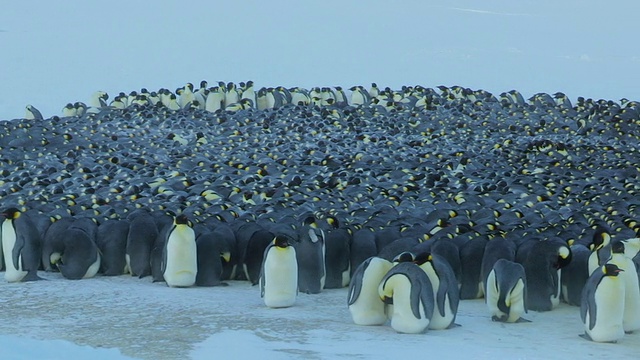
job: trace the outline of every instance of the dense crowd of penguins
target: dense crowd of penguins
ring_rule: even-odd
[[[463,88],[408,86],[398,90],[356,86],[347,91],[339,87],[312,88],[262,88],[254,92],[253,82],[212,86],[203,81],[197,89],[190,83],[178,89],[121,93],[110,100],[106,93],[98,91],[87,105],[79,102],[65,106],[61,116],[45,117],[29,104],[25,118],[0,122],[0,205],[3,214],[0,266],[8,281],[36,280],[38,270],[59,271],[68,279],[126,274],[166,282],[171,286],[225,286],[224,280],[246,280],[260,285],[267,304],[271,283],[295,283],[293,292],[318,293],[324,288],[349,287],[349,308],[356,324],[383,324],[391,317],[391,326],[402,333],[453,327],[458,300],[486,297],[493,320],[516,322],[526,310],[549,311],[562,301],[581,307],[587,333],[595,341],[615,341],[623,336],[598,337],[595,318],[606,300],[596,288],[621,276],[624,286],[613,287],[623,309],[616,320],[625,331],[640,330],[640,299],[631,296],[638,292],[637,272],[640,229],[639,163],[640,103],[628,100],[612,101],[578,98],[574,105],[564,94],[537,94],[526,101],[516,90],[496,96],[486,91]],[[198,258],[190,270],[175,270],[175,257]],[[181,280],[169,279],[169,271],[194,273]],[[286,255],[268,263],[271,250]],[[294,301],[275,302],[273,306],[290,306]]]

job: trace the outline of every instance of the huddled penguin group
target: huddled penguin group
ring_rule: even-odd
[[[298,293],[317,294],[324,289],[349,287],[347,303],[354,322],[360,325],[389,325],[398,332],[414,333],[454,327],[459,300],[486,298],[487,319],[506,323],[526,322],[526,311],[552,311],[561,301],[580,307],[587,339],[614,342],[640,327],[638,272],[640,243],[639,150],[640,101],[578,99],[574,105],[564,94],[537,94],[527,100],[517,90],[494,95],[486,91],[458,87],[406,86],[398,90],[376,86],[296,88],[254,88],[253,82],[223,83],[210,87],[205,80],[196,88],[191,82],[173,92],[166,89],[122,92],[110,100],[105,92],[96,92],[87,103],[67,103],[61,115],[47,118],[29,104],[24,118],[0,122],[0,207],[1,215],[0,268],[9,282],[39,280],[38,271],[58,271],[68,280],[127,274],[176,287],[224,286],[228,280],[245,280],[259,286],[264,304],[275,308],[293,306]]]

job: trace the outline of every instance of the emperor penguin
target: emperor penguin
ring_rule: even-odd
[[[42,120],[44,119],[40,111],[30,104],[26,106],[25,111],[25,119],[30,120]]]
[[[525,269],[527,281],[527,304],[529,310],[540,311],[549,311],[558,306],[561,294],[560,270],[571,262],[572,254],[570,249],[563,240],[555,239],[547,240],[529,240],[535,241],[535,245],[531,248],[523,265]]]
[[[109,97],[107,93],[103,91],[96,91],[91,97],[89,103],[89,109],[88,111],[92,113],[96,113],[100,111],[100,109],[107,107],[107,101]]]
[[[611,263],[607,263],[594,271],[590,276],[583,291],[581,306],[581,318],[585,327],[585,333],[579,336],[595,342],[616,342],[624,336],[623,321],[624,313],[625,291],[625,281],[618,276],[623,270],[616,265]]]
[[[630,333],[640,329],[640,285],[635,265],[631,257],[627,255],[629,251],[625,248],[630,248],[625,241],[616,241],[611,244],[612,255],[612,259],[608,262],[614,264],[624,271],[619,276],[624,281],[625,291],[624,307],[623,328],[626,333]]]
[[[238,102],[240,100],[240,96],[236,88],[236,86],[233,82],[229,82],[226,86],[225,101],[225,107]]]
[[[391,316],[391,327],[396,331],[400,333],[423,333],[428,329],[434,310],[434,296],[432,286],[426,273],[417,265],[411,262],[401,262],[389,270],[382,280],[378,288],[378,292],[381,299],[388,304],[393,304],[393,312]]]
[[[264,252],[259,283],[261,291],[261,296],[266,306],[272,308],[278,308],[289,307],[295,304],[298,291],[298,265],[296,257],[296,250],[288,241],[288,237],[284,236],[276,236],[270,245],[268,245]]]
[[[351,100],[350,104],[353,106],[363,105],[369,103],[371,98],[368,92],[361,86],[354,86],[350,88],[351,92]]]
[[[519,322],[530,322],[520,316],[527,312],[526,301],[526,277],[524,268],[521,264],[505,259],[499,259],[494,265],[488,276],[485,286],[485,301],[492,316],[493,321],[512,323]]]
[[[603,265],[610,259],[611,252],[610,245],[611,237],[607,230],[599,226],[595,231],[591,243],[589,244],[589,248],[592,252],[589,258],[589,274],[591,274],[594,270]]]
[[[427,275],[431,283],[434,297],[434,311],[429,325],[429,329],[438,330],[447,329],[455,326],[455,320],[459,303],[459,290],[454,271],[446,260],[438,255],[427,252],[423,252],[416,255],[414,261]]]
[[[311,213],[302,215],[302,224],[298,229],[299,234],[298,241],[295,245],[298,262],[298,272],[299,290],[304,293],[313,294],[320,293],[324,287],[326,276],[325,257],[326,253],[325,238],[324,232],[318,225],[315,216]]]
[[[182,214],[175,217],[172,229],[168,232],[163,252],[162,271],[165,281],[169,287],[189,287],[195,284],[197,272],[197,248],[195,234],[186,215]]]
[[[16,208],[8,208],[0,214],[4,219],[1,230],[1,237],[4,261],[6,267],[5,274],[5,281],[10,282],[31,281],[40,280],[37,273],[40,263],[40,247],[41,242],[40,235],[36,227],[28,216],[22,215],[21,211]]]
[[[353,274],[350,281],[348,293],[348,307],[352,318],[355,324],[360,325],[383,325],[387,320],[386,305],[380,298],[378,292],[378,287],[381,281],[387,273],[392,267],[392,263],[380,257],[373,256],[367,259],[359,265]]]
[[[193,92],[193,84],[189,83],[188,82],[185,86],[176,90],[176,94],[179,95],[178,101],[178,105],[183,109],[189,107],[191,102],[192,104],[196,99],[195,95]]]
[[[62,110],[62,116],[65,117],[69,117],[76,116],[77,114],[77,110],[72,103],[67,103],[63,109]]]
[[[205,102],[205,110],[212,112],[219,110],[224,108],[224,92],[220,91],[218,87],[214,87],[210,89]]]

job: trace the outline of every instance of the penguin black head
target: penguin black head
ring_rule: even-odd
[[[613,253],[620,254],[624,254],[625,250],[625,246],[624,242],[620,241],[616,241],[611,244],[611,252]]]
[[[394,257],[393,262],[395,263],[410,262],[414,262],[415,258],[414,254],[408,251],[406,251],[401,253]]]
[[[427,262],[431,261],[433,257],[432,256],[430,252],[422,252],[418,254],[417,254],[414,259],[413,262],[419,266]]]
[[[592,241],[589,247],[593,252],[593,250],[597,250],[609,244],[610,240],[610,235],[607,230],[603,227],[598,227],[594,233]]]
[[[187,225],[189,224],[189,220],[187,216],[183,214],[179,215],[175,218],[175,223],[178,224]]]
[[[20,216],[21,213],[19,209],[15,208],[12,207],[12,208],[5,209],[0,215],[6,218],[7,219],[15,220],[16,219]]]
[[[620,271],[621,272],[625,270],[619,268],[617,265],[609,263],[608,263],[603,266],[603,271],[606,277],[607,276],[611,276],[615,277],[619,275]]]
[[[285,248],[289,246],[289,243],[287,237],[279,235],[274,238],[274,245],[280,248]]]

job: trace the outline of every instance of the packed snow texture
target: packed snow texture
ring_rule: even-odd
[[[9,343],[6,337],[0,337],[3,354],[8,350],[10,355],[24,351],[23,358],[39,358],[36,354],[47,354],[42,358],[67,359],[83,358],[89,346],[96,348],[94,358],[118,358],[117,348],[125,356],[144,359],[209,359],[220,354],[234,358],[252,358],[259,357],[272,359],[377,358],[402,357],[428,353],[430,357],[493,359],[497,358],[554,359],[601,357],[632,358],[640,352],[640,334],[627,335],[617,344],[600,344],[587,341],[577,336],[584,331],[578,308],[562,304],[551,312],[526,314],[531,323],[507,324],[492,322],[483,300],[466,300],[461,302],[456,322],[461,327],[416,335],[398,334],[389,325],[368,327],[353,324],[346,303],[347,289],[327,290],[315,295],[299,294],[296,304],[292,308],[274,309],[265,307],[259,294],[259,289],[246,282],[231,281],[228,287],[177,289],[128,276],[104,277],[76,281],[64,280],[60,274],[39,273],[50,281],[0,285],[0,311],[1,334],[12,336]],[[26,342],[23,337],[51,340],[44,342]],[[73,347],[57,340],[70,341],[83,347]],[[19,335],[21,341],[12,341]]]

